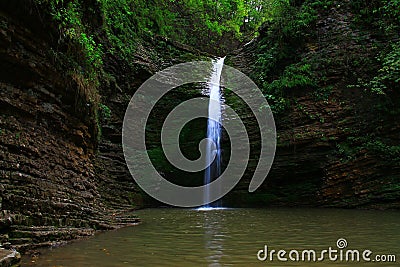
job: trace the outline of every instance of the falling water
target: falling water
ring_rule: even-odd
[[[210,96],[209,106],[208,111],[207,134],[207,138],[213,141],[216,147],[211,143],[208,144],[206,152],[206,158],[207,162],[211,161],[215,154],[215,159],[210,166],[206,168],[205,173],[204,179],[204,183],[207,184],[214,180],[216,178],[220,176],[221,172],[221,148],[220,144],[221,138],[221,125],[222,121],[221,114],[221,103],[220,82],[221,74],[225,58],[221,58],[213,61],[213,70],[209,84]],[[206,203],[210,202],[209,190],[205,190],[205,199]],[[205,207],[211,207],[208,203]]]

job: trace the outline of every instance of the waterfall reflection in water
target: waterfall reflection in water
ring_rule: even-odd
[[[190,209],[179,209],[165,208],[140,210],[135,213],[143,220],[140,225],[107,232],[86,240],[75,242],[60,248],[41,250],[41,255],[31,264],[29,257],[24,257],[22,266],[31,266],[50,267],[54,266],[73,267],[80,267],[165,266],[177,267],[214,266],[231,266],[238,267],[261,266],[312,266],[325,267],[366,266],[366,262],[333,262],[327,260],[315,263],[301,262],[258,261],[256,253],[266,245],[271,249],[280,250],[301,249],[314,249],[320,251],[330,246],[335,248],[337,239],[346,238],[349,249],[368,249],[379,254],[396,254],[399,258],[400,222],[399,211],[376,211],[325,209],[210,209],[206,211]],[[369,263],[368,266],[398,267],[398,263]]]

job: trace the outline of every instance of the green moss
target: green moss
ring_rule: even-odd
[[[91,34],[89,28],[83,21],[83,16],[84,16],[81,2],[79,0],[75,0],[68,2],[57,0],[35,0],[41,5],[48,9],[53,18],[58,24],[58,28],[60,32],[60,38],[65,42],[69,42],[74,45],[68,47],[68,54],[83,68],[85,77],[90,80],[96,82],[98,73],[103,64],[103,52],[102,45],[98,42],[95,41],[95,36]]]
[[[300,91],[320,89],[314,96],[325,99],[329,96],[329,92],[331,88],[319,87],[319,84],[326,78],[318,66],[320,60],[312,57],[299,60],[298,56],[300,51],[305,49],[306,41],[313,37],[315,24],[319,10],[330,7],[333,3],[332,1],[305,1],[302,5],[298,6],[292,5],[287,5],[282,8],[281,12],[277,18],[269,23],[268,31],[263,32],[263,38],[259,41],[259,45],[256,56],[256,62],[253,73],[251,78],[258,84],[271,106],[272,111],[276,114],[285,112],[293,103],[291,99],[292,93],[296,94]]]
[[[111,109],[107,106],[101,103],[99,104],[100,118],[104,121],[108,121],[111,117]]]
[[[341,143],[337,144],[338,154],[342,156],[342,160],[351,160],[357,157],[360,152],[364,150],[373,155],[383,159],[389,164],[393,163],[398,164],[400,163],[400,145],[392,144],[388,144],[389,141],[376,136],[370,135],[363,135],[365,136],[349,137],[348,136],[347,140]]]
[[[319,87],[313,92],[313,96],[316,101],[327,101],[332,93],[333,87],[334,86],[326,86],[324,87]]]

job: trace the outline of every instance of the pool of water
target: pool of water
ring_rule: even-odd
[[[23,266],[140,266],[335,266],[399,266],[400,258],[400,213],[396,211],[373,211],[322,209],[233,209],[203,210],[166,208],[164,209],[148,209],[135,212],[143,220],[140,225],[102,233],[88,239],[74,242],[62,247],[43,250],[40,256],[32,263],[30,258],[23,258]],[[307,262],[308,254],[304,253],[305,261],[291,261],[289,255],[296,260],[296,250],[301,260],[304,250],[315,250],[319,259],[321,252],[330,247],[339,251],[336,254],[339,260],[341,250],[344,261],[347,250],[360,250],[360,262],[331,261],[326,253],[323,260],[315,263]],[[385,263],[371,262],[366,265],[361,255],[367,249],[373,252],[368,258],[374,260],[376,255],[396,255],[397,263]],[[260,261],[257,257],[257,253],[268,245],[268,255],[271,250],[285,250],[286,254],[281,258],[288,258],[286,262],[277,259],[277,253],[273,254],[273,260]],[[338,250],[337,239],[346,239],[347,247]],[[262,250],[259,255],[262,259],[265,254]],[[332,258],[336,253],[332,252]]]

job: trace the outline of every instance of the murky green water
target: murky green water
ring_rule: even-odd
[[[89,239],[80,241],[58,248],[44,250],[39,258],[32,264],[28,258],[24,258],[23,266],[174,266],[350,266],[400,266],[400,212],[321,209],[234,209],[203,211],[184,209],[149,209],[136,212],[144,220],[141,225],[104,233]],[[318,259],[321,251],[330,247],[338,250],[336,242],[340,238],[346,238],[348,246],[343,251],[359,249],[361,254],[366,248],[374,252],[369,257],[372,261],[377,254],[396,254],[397,263],[381,263],[373,262],[367,263],[363,261],[352,263],[329,260],[329,255],[325,254],[324,261],[312,263],[306,261],[294,262],[289,259],[290,250],[294,249],[300,252],[299,259],[303,250],[316,250]],[[258,261],[257,252],[267,244],[269,250],[286,250],[289,262],[279,262],[275,252],[273,261]],[[294,251],[291,257],[296,258]]]

